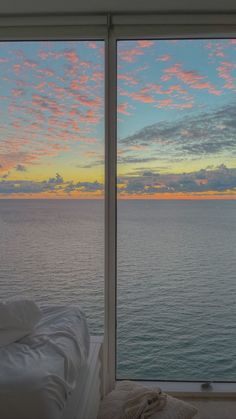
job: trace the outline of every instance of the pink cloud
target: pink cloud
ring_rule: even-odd
[[[53,150],[54,150],[58,152],[61,151],[68,151],[70,149],[68,145],[62,144],[55,143],[51,144],[52,151]]]
[[[25,61],[24,59],[23,65],[32,69],[37,67],[38,65],[39,64],[35,61],[26,59]]]
[[[217,68],[219,77],[225,80],[224,88],[235,90],[236,86],[235,84],[235,80],[231,73],[232,71],[236,69],[236,64],[229,62],[222,62],[220,66]]]
[[[143,103],[152,103],[154,102],[154,98],[152,96],[142,92],[142,91],[135,93],[131,93],[130,96],[134,100],[139,101]]]
[[[70,88],[73,90],[78,91],[76,90],[80,90],[80,85],[77,80],[72,80],[70,84]]]
[[[181,64],[176,64],[164,70],[164,75],[160,78],[164,81],[167,81],[171,79],[175,76],[176,77],[180,80],[189,85],[191,85],[199,81],[204,79],[204,77],[200,75],[195,71],[187,71],[183,70]]]
[[[132,63],[136,61],[137,56],[143,55],[145,53],[139,48],[132,48],[134,49],[120,51],[119,53],[119,57],[120,59],[129,63]]]
[[[50,51],[46,51],[42,50],[38,52],[38,56],[43,60],[45,60],[51,57],[51,58],[56,59],[58,59],[62,57],[63,56],[62,52]]]
[[[118,114],[119,113],[129,116],[127,115],[131,115],[130,114],[128,111],[129,106],[127,102],[124,103],[120,103],[117,107]]]
[[[193,103],[191,102],[178,103],[174,103],[172,99],[164,99],[157,101],[157,105],[156,103],[155,107],[160,108],[164,108],[169,107],[175,109],[189,109],[193,107]]]
[[[64,55],[67,60],[72,63],[73,63],[73,64],[78,62],[79,60],[79,58],[77,54],[74,50],[68,50],[64,52]]]
[[[94,49],[98,48],[97,47],[97,46],[96,42],[90,41],[91,42],[87,42],[89,43],[87,44],[89,48]]]
[[[173,104],[173,103],[172,99],[162,99],[164,100],[159,100],[157,105],[155,107],[159,108],[166,107],[167,107]]]
[[[38,54],[39,58],[42,58],[40,59],[45,60],[49,57],[49,53],[45,51],[41,50],[43,51],[39,51]]]
[[[127,82],[127,84],[132,85],[136,85],[138,84],[138,80],[133,77],[133,76],[126,74],[118,74],[118,80],[122,80]]]
[[[13,67],[13,71],[18,75],[20,73],[21,69],[22,68],[20,64],[14,64]]]
[[[84,115],[80,115],[80,119],[79,117],[80,122],[85,123],[89,123],[87,124],[93,123],[91,124],[96,124],[100,121],[101,117],[96,112],[95,113],[93,109],[89,109]]]
[[[51,69],[47,68],[41,68],[43,69],[38,69],[38,73],[43,74],[41,75],[51,77],[55,76],[55,72]]]
[[[32,97],[32,105],[36,107],[38,109],[44,112],[45,111],[49,111],[55,115],[58,116],[64,116],[65,112],[64,111],[60,105],[58,105],[57,101],[54,100],[47,97],[48,96],[43,96],[35,94],[33,94]]]
[[[169,95],[175,93],[183,95],[185,95],[188,93],[186,89],[183,88],[179,85],[173,85],[166,89],[163,88],[163,85],[153,84],[155,83],[151,83],[146,86],[146,87],[142,89],[142,92],[147,93],[145,92],[153,93],[161,95]]]
[[[148,48],[154,45],[154,41],[146,40],[138,40],[137,43],[138,47],[143,48]]]
[[[212,94],[216,95],[220,95],[221,91],[214,87],[215,86],[208,82],[205,82],[206,77],[205,77],[201,75],[197,72],[193,70],[189,71],[183,70],[181,64],[176,64],[164,70],[164,74],[161,78],[162,81],[168,81],[175,77],[192,88],[195,89],[206,89]]]
[[[79,82],[80,84],[84,84],[88,83],[89,79],[89,76],[84,74],[84,75],[79,76]]]
[[[39,91],[42,92],[44,91],[44,88],[46,84],[45,82],[40,82],[42,83],[38,83],[38,84],[34,86],[34,89]]]
[[[12,89],[12,95],[15,97],[19,97],[24,95],[25,91],[22,89]]]
[[[92,99],[88,98],[89,97],[85,95],[75,94],[73,95],[76,100],[77,101],[82,105],[88,107],[100,107],[102,104],[102,98],[100,96],[96,96],[96,97]]]
[[[157,61],[166,62],[170,60],[171,58],[172,57],[168,54],[164,55],[163,55],[158,58],[157,57]]]
[[[202,82],[198,83],[195,83],[192,87],[195,89],[207,89],[209,92],[210,93],[218,96],[222,94],[222,92],[221,91],[216,89],[211,83],[207,82]]]
[[[97,81],[95,82],[99,81],[99,82],[104,80],[104,73],[100,71],[95,71],[97,72],[94,72],[92,76],[92,80]]]
[[[127,96],[132,98],[133,100],[138,101],[144,103],[151,103],[155,102],[154,98],[149,94],[148,94],[146,89],[144,88],[137,92],[129,92],[124,90],[120,90],[120,96]]]

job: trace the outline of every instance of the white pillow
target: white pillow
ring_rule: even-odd
[[[26,300],[17,300],[13,301],[4,303],[0,303],[0,347],[4,346],[16,341],[30,333],[41,318],[43,313],[41,311],[34,301]]]
[[[117,384],[116,389],[107,395],[103,400],[100,407],[99,419],[122,419],[123,406],[127,398],[127,394],[135,389],[140,388],[140,385],[132,382],[125,381]],[[150,419],[192,419],[195,415],[197,413],[197,409],[188,403],[179,400],[167,395],[166,404],[163,409],[159,411],[155,414],[150,417]],[[148,387],[143,387],[145,391]]]

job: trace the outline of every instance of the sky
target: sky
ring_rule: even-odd
[[[117,140],[118,144],[117,183],[118,196],[122,199],[236,199],[236,39],[214,40],[142,40],[118,42],[117,90]],[[0,198],[28,198],[98,199],[104,196],[104,45],[102,41],[36,41],[30,42],[0,42]]]

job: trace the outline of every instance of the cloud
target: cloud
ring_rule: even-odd
[[[201,75],[196,71],[193,70],[187,71],[183,69],[181,64],[177,63],[178,64],[175,64],[171,67],[165,69],[164,72],[163,77],[162,75],[161,80],[165,82],[170,80],[174,77],[189,86],[193,89],[197,89],[200,90],[204,89],[208,90],[208,92],[214,95],[220,95],[222,92],[218,89],[211,83],[207,81],[206,82],[206,77]]]
[[[21,164],[17,164],[16,169],[15,167],[16,171],[23,172],[27,171],[26,167],[25,166]]]
[[[131,48],[133,49],[121,50],[118,53],[118,59],[120,59],[128,63],[133,63],[135,62],[137,57],[144,54],[142,48]]]
[[[166,62],[170,60],[171,59],[171,55],[167,54],[166,54],[164,55],[163,55],[157,58],[157,61]]]
[[[131,98],[136,101],[143,103],[154,103],[155,101],[152,95],[148,94],[145,89],[141,89],[140,91],[136,92],[130,92],[122,90],[120,92],[120,96],[126,96]]]
[[[26,93],[25,92],[23,89],[12,89],[12,93],[11,91],[13,97],[17,97],[22,96]]]
[[[28,59],[26,59],[25,61],[24,59],[23,66],[28,67],[32,69],[36,68],[38,65],[38,63],[36,61]]]
[[[79,182],[75,183],[71,182],[65,187],[65,192],[69,193],[74,191],[87,192],[92,192],[103,191],[104,187],[103,184],[100,183],[96,181],[92,182]]]
[[[79,60],[78,54],[77,54],[75,50],[66,50],[64,53],[65,58],[71,63],[73,63],[73,64],[78,62]]]
[[[49,184],[59,185],[64,183],[63,177],[61,177],[59,173],[56,173],[56,174],[55,178],[49,178],[48,183]]]
[[[236,89],[235,78],[231,75],[232,71],[236,69],[236,65],[235,63],[227,62],[223,61],[220,66],[217,68],[219,77],[223,79],[225,82],[224,86],[227,90],[228,89],[236,91]]]
[[[118,104],[117,109],[118,113],[125,114],[123,115],[129,116],[130,114],[130,112],[128,112],[129,105],[126,101],[125,103],[122,103]]]
[[[118,80],[121,80],[125,82],[125,84],[130,85],[128,86],[133,85],[137,85],[139,82],[136,78],[129,74],[123,73],[119,73],[117,76]]]
[[[231,193],[236,192],[236,168],[227,168],[223,163],[219,166],[210,170],[204,169],[194,172],[186,174],[185,173],[177,174],[164,174],[154,173],[150,171],[143,172],[143,174],[139,176],[128,176],[119,178],[119,190],[120,194],[139,195],[169,194],[184,193],[188,193],[192,194],[197,193],[224,193],[226,192]]]
[[[94,49],[95,49],[99,46],[98,45],[97,43],[93,41],[89,41],[87,44],[89,48]]]
[[[143,48],[148,48],[154,45],[154,41],[148,40],[138,40],[137,43],[138,47]]]
[[[118,164],[130,164],[135,163],[133,164],[140,163],[146,163],[157,160],[157,158],[155,157],[147,157],[129,156],[118,156],[117,160],[118,162]]]
[[[61,195],[69,194],[72,192],[79,192],[80,194],[87,193],[94,193],[103,192],[104,186],[103,184],[97,181],[91,182],[79,182],[65,181],[61,175],[57,173],[56,176],[47,180],[40,181],[24,180],[8,180],[4,179],[0,180],[0,195],[10,195],[14,194],[19,195],[30,195],[48,193],[60,194]]]
[[[173,161],[173,157],[184,158],[187,156],[201,156],[220,153],[221,152],[236,153],[236,130],[235,103],[216,110],[197,114],[199,115],[190,116],[174,121],[162,121],[146,127],[127,137],[119,140],[122,148],[129,146],[136,146],[144,144],[154,147],[158,150],[158,154],[164,156]]]

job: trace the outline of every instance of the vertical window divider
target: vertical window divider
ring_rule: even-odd
[[[109,14],[107,17],[107,33],[105,51],[105,288],[104,292],[105,298],[105,327],[103,353],[103,393],[105,394],[113,389],[115,382],[116,354],[116,212],[116,159],[117,149],[116,138],[117,134],[116,125],[117,110],[116,67],[116,40],[111,25],[111,18]]]

